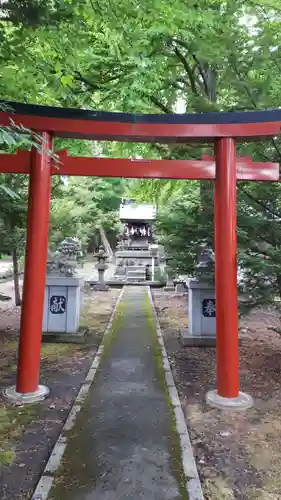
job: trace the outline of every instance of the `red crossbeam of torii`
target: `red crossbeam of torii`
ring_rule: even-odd
[[[216,318],[217,389],[208,393],[207,400],[211,405],[227,408],[245,407],[250,404],[250,398],[239,391],[237,271],[236,216],[236,180],[267,181],[279,181],[279,165],[271,162],[262,163],[253,161],[248,157],[236,158],[236,142],[269,139],[277,135],[281,125],[281,110],[270,110],[251,112],[186,114],[182,115],[143,115],[58,108],[18,103],[6,103],[11,109],[0,113],[0,125],[9,126],[12,120],[13,124],[29,128],[43,139],[39,150],[33,147],[31,152],[19,150],[15,155],[0,154],[0,172],[29,174],[29,190],[26,255],[17,378],[16,386],[7,390],[6,395],[13,401],[38,400],[48,393],[39,384],[40,354],[48,239],[48,228],[52,175],[74,175],[116,177],[214,180],[215,208]],[[77,138],[94,140],[174,143],[203,143],[214,144],[214,157],[204,157],[200,160],[147,160],[71,157],[64,151],[58,151],[59,162],[55,164],[48,151],[53,151],[53,137]]]
[[[59,161],[52,160],[51,175],[60,175],[137,178],[208,180],[214,180],[216,175],[215,159],[209,156],[205,156],[200,160],[160,160],[111,158],[85,157],[69,156],[66,150],[54,152]],[[249,157],[238,157],[236,160],[236,174],[237,180],[252,181],[278,181],[279,177],[279,164],[272,162],[255,162]],[[14,173],[29,174],[31,170],[31,152],[24,150],[18,150],[16,154],[1,154],[0,172],[5,173]]]

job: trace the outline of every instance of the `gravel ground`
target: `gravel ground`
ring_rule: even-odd
[[[160,290],[154,292],[154,300],[165,337],[166,346],[188,425],[206,500],[281,500],[281,450],[280,446],[281,432],[281,380],[280,371],[281,339],[280,335],[270,330],[271,327],[280,328],[280,312],[275,308],[257,309],[240,321],[240,329],[244,336],[243,345],[239,348],[241,389],[254,397],[254,407],[246,412],[233,413],[217,411],[205,405],[205,392],[215,387],[215,348],[183,348],[179,339],[179,330],[188,326],[188,318],[187,295],[174,295]]]

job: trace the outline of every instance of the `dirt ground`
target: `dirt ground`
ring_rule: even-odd
[[[208,407],[205,403],[205,395],[208,390],[215,388],[215,348],[206,348],[182,347],[179,338],[179,330],[188,326],[188,310],[187,295],[174,295],[160,290],[154,292],[154,300],[165,338],[166,346],[186,417],[206,500],[281,500],[281,494],[281,369],[281,336],[268,328],[272,327],[279,328],[281,313],[274,308],[257,309],[240,321],[240,330],[244,339],[240,351],[240,369],[241,389],[253,396],[255,404],[252,409],[238,413],[222,412]]]
[[[0,499],[11,500],[29,500],[47,461],[65,420],[87,372],[98,347],[112,310],[120,291],[115,289],[108,292],[93,292],[85,289],[81,325],[89,326],[90,330],[85,344],[43,344],[41,351],[41,371],[40,382],[50,388],[50,396],[43,403],[21,407],[14,407],[7,404],[0,398]],[[20,309],[14,307],[7,310],[0,311],[0,390],[15,383],[16,371]]]

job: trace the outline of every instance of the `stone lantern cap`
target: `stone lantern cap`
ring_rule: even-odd
[[[198,261],[197,268],[210,268],[213,266],[214,262],[214,254],[211,248],[210,248],[206,245],[201,245],[199,252],[199,256]]]

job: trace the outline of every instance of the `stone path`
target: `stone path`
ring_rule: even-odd
[[[9,260],[2,260],[1,258],[0,263],[0,277],[4,277],[9,270],[12,269],[13,263],[12,265],[12,260],[8,259]]]
[[[76,423],[68,436],[68,442],[64,456],[48,498],[50,500],[181,500],[189,498],[183,486],[179,484],[183,479],[177,441],[178,437],[175,433],[162,373],[162,361],[152,316],[152,310],[146,287],[126,287],[122,301],[118,306],[111,334],[109,335],[100,366],[89,392],[88,398],[77,417]]]

